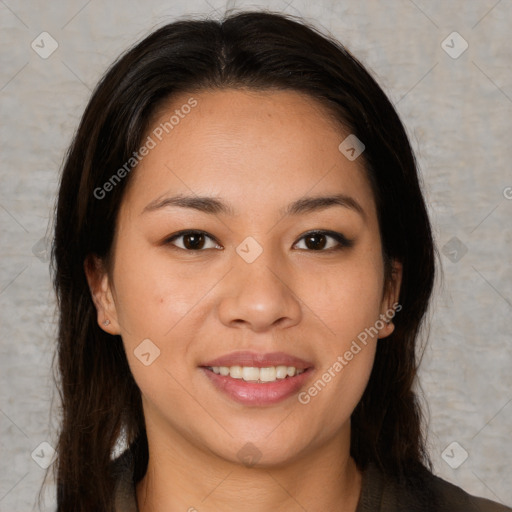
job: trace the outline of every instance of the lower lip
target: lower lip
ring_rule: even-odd
[[[236,402],[246,405],[261,406],[274,404],[286,399],[298,392],[309,378],[312,372],[312,368],[309,368],[301,374],[272,382],[262,383],[247,382],[242,379],[236,379],[229,376],[222,376],[202,366],[201,368],[216,388],[227,395]]]

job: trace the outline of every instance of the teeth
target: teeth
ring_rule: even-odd
[[[248,382],[272,382],[304,373],[305,369],[300,369],[290,366],[281,365],[276,367],[263,367],[265,368],[235,366],[229,367],[222,366],[220,367],[209,367],[215,373],[224,376],[229,376],[236,379],[241,379]]]

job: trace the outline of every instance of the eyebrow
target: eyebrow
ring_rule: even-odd
[[[143,213],[173,206],[192,209],[205,213],[214,215],[219,214],[234,216],[235,212],[231,206],[220,200],[214,197],[202,196],[190,196],[178,195],[178,196],[159,198],[151,202],[144,208]],[[284,216],[295,216],[316,211],[324,210],[331,207],[338,206],[343,207],[356,212],[366,220],[366,213],[360,204],[352,197],[342,194],[337,194],[333,195],[309,197],[301,198],[291,203],[285,208],[280,210],[280,214]]]

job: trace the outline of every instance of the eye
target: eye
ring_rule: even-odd
[[[309,249],[309,250],[325,252],[339,250],[346,248],[352,247],[354,242],[348,239],[342,234],[337,232],[324,230],[318,230],[309,232],[302,236],[300,240],[304,242],[305,247],[299,247],[299,249]],[[332,242],[328,242],[330,238]]]
[[[316,230],[307,233],[301,237],[300,241],[295,244],[297,246],[303,241],[304,247],[296,247],[302,250],[308,250],[320,252],[327,252],[352,247],[354,242],[348,239],[342,234],[337,232],[325,230]],[[175,234],[165,240],[165,244],[169,244],[173,245],[179,249],[189,251],[199,251],[207,249],[222,249],[215,239],[203,231],[197,230],[186,230]]]
[[[165,241],[165,243],[174,245],[180,249],[190,251],[198,251],[206,249],[220,249],[221,247],[213,238],[203,231],[193,230],[186,230],[173,235]],[[208,239],[211,241],[210,246],[204,246]],[[179,244],[174,242],[179,240],[182,239]]]

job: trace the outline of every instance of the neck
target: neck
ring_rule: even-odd
[[[190,443],[180,435],[162,437],[148,429],[149,460],[146,474],[136,486],[136,492],[139,512],[201,512],[221,510],[225,512],[235,512],[243,508],[244,512],[258,512],[272,510],[283,512],[297,512],[305,510],[334,510],[342,512],[354,512],[358,505],[362,476],[349,454],[350,424],[340,435],[288,462],[271,465],[249,467],[220,457]]]

